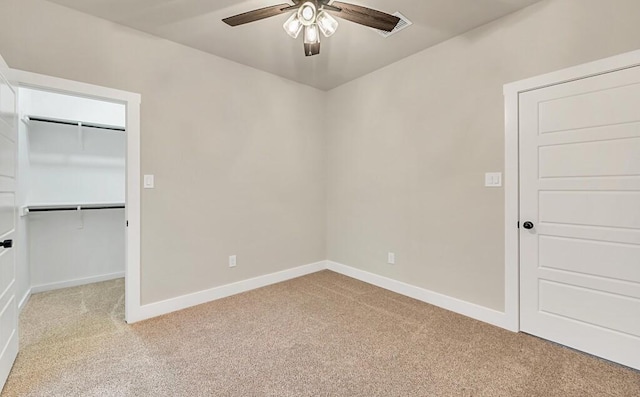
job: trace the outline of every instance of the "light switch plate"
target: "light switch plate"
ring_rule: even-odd
[[[501,187],[502,185],[502,173],[498,172],[499,173],[486,173],[485,176],[485,186],[488,187]]]
[[[147,189],[153,189],[155,186],[154,175],[144,175],[144,188]]]

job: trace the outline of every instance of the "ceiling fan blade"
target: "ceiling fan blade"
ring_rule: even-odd
[[[236,26],[241,25],[260,20],[278,15],[287,11],[285,10],[291,6],[290,4],[281,4],[279,5],[271,6],[237,15],[221,20],[230,26]]]
[[[328,7],[327,10],[336,16],[362,25],[389,32],[393,30],[400,20],[400,18],[383,12],[360,6],[342,2],[334,1],[330,6],[341,9],[340,12],[332,10]]]
[[[304,43],[305,56],[309,57],[310,56],[318,55],[320,52],[320,42],[316,43],[310,44]]]

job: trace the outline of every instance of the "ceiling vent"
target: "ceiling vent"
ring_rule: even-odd
[[[413,24],[409,19],[399,12],[396,12],[391,15],[397,16],[400,20],[394,29],[390,32],[385,31],[376,29],[372,29],[385,38],[387,38],[407,28]]]

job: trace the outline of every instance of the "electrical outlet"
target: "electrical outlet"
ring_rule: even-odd
[[[236,255],[231,255],[233,256],[229,256],[229,267],[231,268],[236,267],[237,262],[237,258]]]
[[[395,253],[389,252],[388,255],[388,264],[395,264]]]

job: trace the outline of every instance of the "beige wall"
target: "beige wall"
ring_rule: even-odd
[[[0,50],[11,67],[142,93],[142,173],[156,173],[157,189],[142,191],[142,284],[144,304],[327,258],[501,311],[504,305],[503,238],[503,190],[483,188],[484,172],[503,170],[503,84],[516,80],[640,48],[639,0],[548,0],[425,51],[327,93],[322,92],[194,50],[39,0],[0,0]],[[306,109],[326,108],[330,125],[322,127],[323,112],[309,114]],[[228,255],[238,254],[238,268],[230,270],[226,265]],[[386,251],[396,252],[397,265],[386,265]]]
[[[325,259],[325,135],[320,125],[321,115],[306,109],[323,109],[325,93],[204,53],[40,0],[1,0],[0,5],[0,52],[11,67],[135,92],[142,94],[142,172],[156,174],[156,189],[142,191],[142,303],[149,303]],[[227,268],[228,255],[238,254],[238,268]]]
[[[331,91],[327,108],[330,115],[328,154],[328,259],[498,310],[504,308],[504,209],[503,190],[484,188],[484,172],[504,170],[504,119],[502,87],[506,83],[640,48],[640,0],[556,0],[543,2],[439,45]],[[386,265],[387,251],[395,251],[397,265]]]

